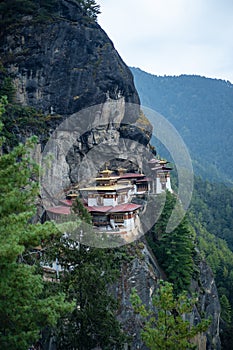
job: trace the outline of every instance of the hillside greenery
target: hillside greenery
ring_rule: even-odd
[[[177,295],[173,289],[173,284],[166,281],[160,280],[159,285],[152,299],[152,304],[157,310],[156,314],[152,308],[148,310],[142,302],[135,289],[133,289],[131,296],[131,301],[135,312],[139,314],[142,318],[141,325],[142,329],[141,334],[144,341],[147,347],[152,350],[186,350],[197,349],[196,343],[194,345],[193,339],[195,336],[207,330],[211,322],[210,320],[202,319],[197,325],[190,325],[190,322],[184,319],[184,314],[188,315],[192,312],[194,307],[197,302],[197,297],[188,295],[188,292],[182,292]]]
[[[2,147],[4,151],[11,149],[15,146],[20,142],[24,142],[30,136],[35,135],[39,137],[41,143],[45,143],[48,139],[49,136],[50,122],[59,121],[62,116],[55,114],[45,114],[39,111],[32,107],[28,106],[23,106],[15,101],[15,89],[11,78],[4,67],[0,61],[0,96],[5,96],[7,99],[7,103],[4,108],[2,112],[1,118],[3,125],[1,132],[1,136],[5,137],[5,141]]]
[[[194,190],[192,200],[192,212],[194,216],[196,221],[200,222],[205,229],[213,234],[217,237],[224,239],[227,243],[229,248],[233,251],[233,189],[223,184],[217,183],[212,183],[208,181],[203,181],[200,177],[196,177],[194,184]]]
[[[200,260],[204,258],[212,269],[218,291],[221,307],[221,313],[220,332],[221,340],[224,350],[231,350],[233,342],[233,251],[232,243],[233,191],[227,185],[216,183],[212,183],[203,180],[199,177],[195,177],[194,186],[194,190],[191,205],[186,216],[179,226],[172,233],[165,233],[166,226],[175,202],[175,197],[169,193],[167,193],[165,206],[162,213],[153,230],[147,234],[147,240],[161,266],[166,274],[168,281],[173,283],[175,293],[179,293],[184,290],[189,290],[191,279],[199,280],[198,264]],[[198,247],[199,252],[194,247]]]
[[[116,320],[116,315],[118,304],[111,294],[108,287],[112,284],[116,282],[120,272],[122,263],[127,260],[127,251],[124,247],[119,249],[111,250],[100,249],[87,246],[82,244],[68,234],[44,243],[46,250],[42,257],[47,261],[54,261],[58,259],[59,263],[62,267],[63,271],[59,276],[59,282],[57,290],[63,291],[67,302],[75,301],[75,308],[61,317],[57,325],[50,331],[56,338],[56,348],[59,350],[65,349],[69,350],[90,350],[96,347],[97,345],[106,350],[121,349],[128,338],[121,328],[120,323]],[[87,226],[92,224],[92,219],[90,214],[84,206],[78,197],[73,205],[73,210],[77,216],[77,230],[85,234],[85,225],[78,226],[79,221],[89,224]],[[80,232],[76,232],[76,236]]]
[[[108,289],[109,285],[114,283],[119,275],[122,260],[116,257],[121,257],[120,251],[109,251],[107,252],[103,249],[91,248],[70,239],[63,239],[53,243],[51,250],[55,253],[54,257],[59,257],[59,262],[65,270],[60,276],[59,289],[65,293],[67,302],[75,300],[75,308],[59,319],[57,326],[52,331],[56,338],[57,349],[91,350],[98,345],[107,350],[118,349],[122,349],[123,345],[128,339],[122,330],[120,324],[116,318],[116,314],[118,306],[117,302],[110,293]]]
[[[195,269],[194,266],[195,247],[194,240],[194,232],[186,217],[182,221],[172,232],[166,232],[166,229],[169,218],[175,205],[176,199],[174,195],[167,191],[166,196],[166,201],[162,212],[152,231],[147,236],[147,240],[155,255],[166,274],[169,282],[173,283],[175,292],[178,293],[188,289]]]
[[[223,350],[231,350],[233,342],[233,271],[233,253],[232,238],[233,228],[232,224],[233,200],[233,190],[225,185],[201,180],[200,178],[195,178],[194,191],[190,209],[188,215],[189,220],[195,230],[196,234],[197,243],[201,253],[212,269],[217,287],[221,305],[221,320],[220,325],[221,333],[220,333]]]
[[[43,225],[39,223],[33,223],[33,218],[36,212],[35,199],[38,193],[38,184],[37,180],[39,168],[30,158],[30,151],[33,147],[36,141],[33,137],[24,145],[20,144],[7,154],[0,154],[0,189],[1,193],[0,206],[0,225],[1,229],[0,236],[0,321],[0,347],[2,350],[7,349],[15,349],[24,350],[38,340],[42,328],[48,326],[55,326],[61,315],[66,313],[74,307],[73,303],[66,302],[64,293],[60,291],[54,295],[50,290],[45,294],[47,287],[35,264],[32,265],[28,262],[31,255],[31,248],[40,244],[41,240],[49,238],[57,234],[57,229],[53,224],[48,222]],[[1,99],[0,109],[0,113],[4,112],[6,101],[5,97]],[[0,147],[2,147],[5,138],[1,137],[0,142]]]
[[[142,105],[153,109],[161,114],[171,122],[179,132],[186,144],[190,152],[196,174],[212,181],[225,182],[229,184],[233,184],[233,168],[232,157],[233,135],[233,86],[230,82],[217,79],[211,79],[199,76],[192,75],[170,76],[158,76],[147,73],[137,68],[131,68]]]
[[[0,224],[1,228],[0,237],[0,315],[1,319],[0,332],[0,349],[27,349],[33,344],[48,344],[50,337],[55,337],[57,349],[91,349],[99,344],[106,349],[121,349],[126,338],[116,318],[117,304],[108,291],[109,284],[115,282],[118,276],[122,262],[127,258],[127,253],[124,248],[113,251],[86,247],[61,235],[61,231],[53,222],[35,223],[36,205],[39,188],[38,180],[39,172],[39,167],[30,157],[30,151],[38,141],[36,137],[25,140],[26,144],[19,143],[9,151],[4,151],[0,156],[0,186],[1,192],[0,209]],[[50,278],[44,280],[42,265],[51,265],[53,261],[58,261],[63,271],[52,284]],[[74,206],[74,210],[84,222],[91,223],[90,215],[78,199]],[[1,97],[0,114],[5,116],[7,105],[7,96]],[[8,140],[5,132],[1,134],[0,143],[1,151],[4,150],[3,144]],[[40,245],[40,251],[34,249]],[[0,130],[4,128],[1,121]],[[29,107],[20,107],[25,110]]]
[[[198,246],[203,257],[207,260],[213,271],[221,303],[221,324],[220,322],[222,347],[226,350],[232,349],[233,321],[232,317],[233,303],[232,299],[233,291],[232,273],[233,263],[233,191],[232,187],[233,179],[232,147],[233,141],[232,131],[233,127],[233,86],[230,82],[217,79],[209,79],[204,77],[187,75],[175,76],[160,76],[152,75],[135,68],[131,68],[140,97],[142,105],[149,107],[160,113],[174,125],[184,140],[189,149],[193,163],[195,173],[201,177],[195,178],[193,196],[188,218],[195,232]],[[158,140],[152,137],[152,143],[156,146],[158,153],[169,158],[169,153]]]
[[[0,23],[5,24],[14,24],[20,22],[23,17],[28,16],[32,16],[33,19],[37,21],[50,21],[59,16],[59,0],[0,0]],[[73,0],[78,4],[83,15],[91,19],[96,20],[98,15],[100,12],[100,7],[95,0]]]

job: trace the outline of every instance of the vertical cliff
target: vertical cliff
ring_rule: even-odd
[[[16,100],[23,104],[32,106],[48,114],[52,113],[66,117],[88,106],[105,102],[107,97],[114,99],[124,97],[125,101],[138,104],[139,99],[133,83],[132,74],[121,59],[107,35],[96,22],[84,16],[82,11],[75,0],[59,0],[51,18],[44,20],[37,20],[33,15],[23,16],[15,22],[5,26],[1,32],[1,43],[0,52],[2,65],[7,68],[16,88]]]
[[[70,134],[74,128],[80,127],[69,149],[61,150],[65,143],[64,138],[67,137],[67,142],[71,139],[66,130],[60,130],[53,146],[53,152],[59,156],[52,170],[54,178],[59,178],[59,174],[64,173],[62,187],[68,187],[70,182],[76,182],[79,178],[78,173],[80,164],[87,153],[96,145],[104,140],[106,144],[112,141],[112,136],[114,132],[115,143],[114,154],[121,153],[123,157],[127,158],[127,146],[118,143],[119,137],[124,133],[124,138],[133,139],[140,138],[140,142],[146,145],[149,141],[151,133],[150,125],[147,134],[137,127],[137,121],[139,117],[139,98],[133,82],[132,74],[120,57],[107,35],[96,22],[84,15],[82,9],[75,0],[58,0],[52,11],[52,15],[44,20],[37,16],[37,12],[30,15],[17,17],[17,20],[7,24],[1,33],[1,43],[0,50],[1,62],[8,75],[12,80],[16,91],[15,102],[32,107],[46,115],[42,129],[39,133],[40,140],[47,140],[54,129],[64,121],[72,117],[75,126],[68,126]],[[24,133],[24,125],[16,127],[14,133]],[[97,106],[89,113],[79,113],[90,106]],[[91,175],[91,169],[86,168],[87,173]],[[32,131],[38,133],[37,127]]]

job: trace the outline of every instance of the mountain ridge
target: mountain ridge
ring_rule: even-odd
[[[217,79],[208,78],[196,75],[164,76],[159,76],[144,72],[140,69],[131,67],[136,87],[139,93],[142,104],[157,111],[170,121],[175,127],[180,134],[189,149],[193,163],[195,172],[204,178],[212,181],[223,182],[229,185],[233,185],[233,168],[231,165],[231,150],[233,143],[233,138],[231,131],[233,128],[233,85],[228,81]],[[222,156],[224,152],[224,161]]]

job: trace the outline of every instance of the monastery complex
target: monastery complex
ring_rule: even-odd
[[[127,173],[126,169],[120,168],[114,172],[106,167],[106,169],[99,172],[98,176],[94,180],[94,184],[90,186],[79,188],[79,185],[74,186],[72,190],[66,196],[66,198],[60,201],[60,205],[47,208],[47,213],[50,218],[55,220],[62,216],[72,214],[72,203],[78,197],[82,199],[84,205],[92,217],[93,227],[98,231],[115,233],[127,233],[136,229],[139,221],[138,217],[140,213],[144,209],[144,205],[139,200],[143,198],[145,199],[147,195],[157,195],[167,190],[172,191],[170,179],[170,174],[171,168],[167,166],[168,162],[154,158],[149,161],[150,168],[154,176],[150,178],[141,173]]]

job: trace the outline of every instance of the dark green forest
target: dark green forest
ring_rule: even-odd
[[[196,233],[197,244],[202,256],[206,259],[214,274],[215,280],[218,290],[221,306],[221,318],[220,322],[222,347],[225,350],[232,349],[233,339],[232,337],[233,331],[233,246],[232,242],[233,230],[233,190],[223,184],[215,183],[204,181],[200,178],[195,178],[194,189],[191,205],[188,214],[188,219]]]
[[[166,226],[176,200],[175,196],[167,193],[165,206],[161,215],[154,227],[147,236],[148,243],[166,274],[168,281],[173,283],[175,293],[179,293],[184,290],[189,290],[191,279],[199,280],[198,264],[203,257],[207,261],[213,272],[219,295],[221,307],[221,317],[220,324],[222,348],[226,350],[232,349],[233,313],[233,257],[232,236],[229,232],[233,232],[232,220],[224,220],[225,214],[225,203],[233,203],[233,192],[227,186],[220,184],[212,184],[199,178],[195,178],[195,185],[191,205],[185,217],[176,229],[171,233],[166,233]],[[232,218],[233,207],[229,205],[229,218]],[[224,237],[224,232],[229,234]]]
[[[222,346],[224,350],[232,349],[233,339],[232,340],[233,320],[232,314],[233,306],[233,191],[232,185],[233,181],[232,146],[233,142],[233,86],[230,82],[217,79],[211,79],[195,75],[167,76],[158,76],[147,73],[137,68],[131,68],[140,97],[142,105],[153,109],[161,114],[175,126],[187,145],[192,159],[195,174],[194,189],[191,204],[187,214],[187,219],[191,228],[194,232],[195,240],[201,256],[205,258],[213,271],[219,294],[222,309],[220,326]],[[172,258],[171,250],[172,245],[168,244],[164,252],[163,243],[170,239],[165,235],[162,240],[158,238],[165,215],[164,212],[155,227],[152,243],[150,238],[150,243],[169,278],[180,278],[179,274],[173,277],[174,270],[170,275],[167,260]],[[152,144],[156,145],[157,152],[169,159],[170,155],[163,145],[153,137]],[[191,254],[192,258],[195,264],[195,256]],[[175,265],[171,260],[170,266]],[[175,241],[170,238],[171,244]],[[181,260],[180,254],[177,261]]]
[[[59,5],[57,0],[0,0],[0,23],[3,25],[15,24],[22,19],[22,17],[28,16],[32,16],[34,20],[43,22],[44,21],[50,21],[56,18],[59,14]],[[73,0],[78,4],[83,17],[87,17],[90,19],[96,20],[97,16],[100,12],[100,7],[95,0]]]
[[[178,131],[188,147],[193,163],[194,169],[196,174],[212,181],[224,182],[229,184],[233,184],[233,168],[232,157],[233,135],[233,86],[230,82],[217,79],[211,79],[199,76],[192,75],[170,76],[158,76],[147,73],[137,68],[131,68],[134,78],[136,87],[139,93],[142,105],[153,109],[161,114],[173,124]]]

